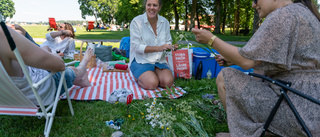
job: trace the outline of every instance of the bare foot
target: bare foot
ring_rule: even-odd
[[[87,49],[83,58],[83,60],[82,60],[77,68],[71,67],[74,71],[76,75],[76,78],[73,84],[76,85],[84,87],[90,86],[91,85],[89,80],[88,77],[86,69],[86,67],[88,63],[93,55],[92,49],[90,48],[88,49]]]
[[[88,48],[85,53],[83,58],[82,61],[83,62],[86,64],[88,63],[93,55],[93,49],[89,48]]]
[[[230,134],[231,133],[218,133],[217,132],[216,137],[231,137]]]

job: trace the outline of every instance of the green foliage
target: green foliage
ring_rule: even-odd
[[[166,98],[170,98],[171,96],[178,95],[176,92],[180,92],[181,91],[176,91],[176,89],[172,86],[170,89],[167,85],[166,87],[167,88],[158,92],[155,93],[157,94],[161,94],[162,97]]]
[[[114,17],[113,16],[114,14],[117,10],[117,6],[118,0],[78,0],[78,2],[80,5],[81,14],[83,19],[85,19],[87,15],[90,16],[94,16],[96,19],[97,22],[97,18],[101,18],[102,21],[106,23],[110,23]]]
[[[209,137],[208,133],[207,133],[203,127],[203,125],[201,121],[199,121],[191,115],[190,116],[191,119],[185,122],[187,125],[181,123],[177,123],[178,126],[191,137],[192,136],[193,136],[190,131],[194,130],[195,131],[198,133],[198,136],[205,137]]]
[[[134,19],[133,18],[141,14],[143,14],[144,11],[143,0],[119,0],[118,7],[118,9],[115,13],[115,18],[119,23],[123,22],[124,23],[132,23],[130,22]]]
[[[5,21],[7,17],[12,18],[16,11],[15,12],[14,3],[12,0],[0,0],[0,15],[1,13],[4,18]]]

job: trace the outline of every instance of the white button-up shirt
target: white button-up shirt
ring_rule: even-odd
[[[158,18],[156,30],[157,36],[155,34],[147,18],[147,14],[145,13],[143,14],[138,16],[133,19],[130,25],[130,61],[129,66],[135,58],[137,63],[143,63],[141,64],[149,63],[153,64],[158,63],[167,63],[164,53],[164,52],[145,53],[145,48],[148,46],[161,46],[165,44],[171,44],[172,40],[170,32],[170,25],[167,19],[159,15],[158,14]]]
[[[61,53],[74,53],[75,49],[75,42],[73,38],[69,37],[67,37],[62,40],[60,36],[58,36],[54,38],[52,38],[50,34],[52,32],[46,34],[46,36],[47,41],[45,41],[42,45],[41,43],[40,47],[47,46],[50,48],[52,53],[56,53],[57,50],[60,50]]]

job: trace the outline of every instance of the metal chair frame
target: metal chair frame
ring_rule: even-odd
[[[280,96],[274,107],[269,115],[267,120],[263,128],[263,132],[261,133],[260,137],[263,137],[264,136],[266,131],[268,131],[268,128],[276,113],[280,106],[280,105],[283,101],[283,100],[287,102],[294,115],[300,124],[307,135],[308,137],[312,137],[312,136],[308,128],[298,112],[292,103],[292,102],[287,94],[288,90],[289,91],[312,102],[317,104],[320,105],[320,101],[317,100],[290,87],[291,86],[291,82],[288,82],[280,80],[275,80],[265,76],[253,73],[248,73],[248,75],[252,76],[257,77],[270,82],[276,85],[281,87],[280,93],[282,94]]]

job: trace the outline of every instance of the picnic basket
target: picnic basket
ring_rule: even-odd
[[[87,43],[88,46],[88,42],[83,41],[80,48],[80,53],[78,54],[74,54],[74,60],[81,61],[82,60],[84,55],[82,54],[82,50],[84,43]],[[94,57],[93,55],[86,67],[87,69],[90,68],[96,67],[96,56],[94,53]]]

